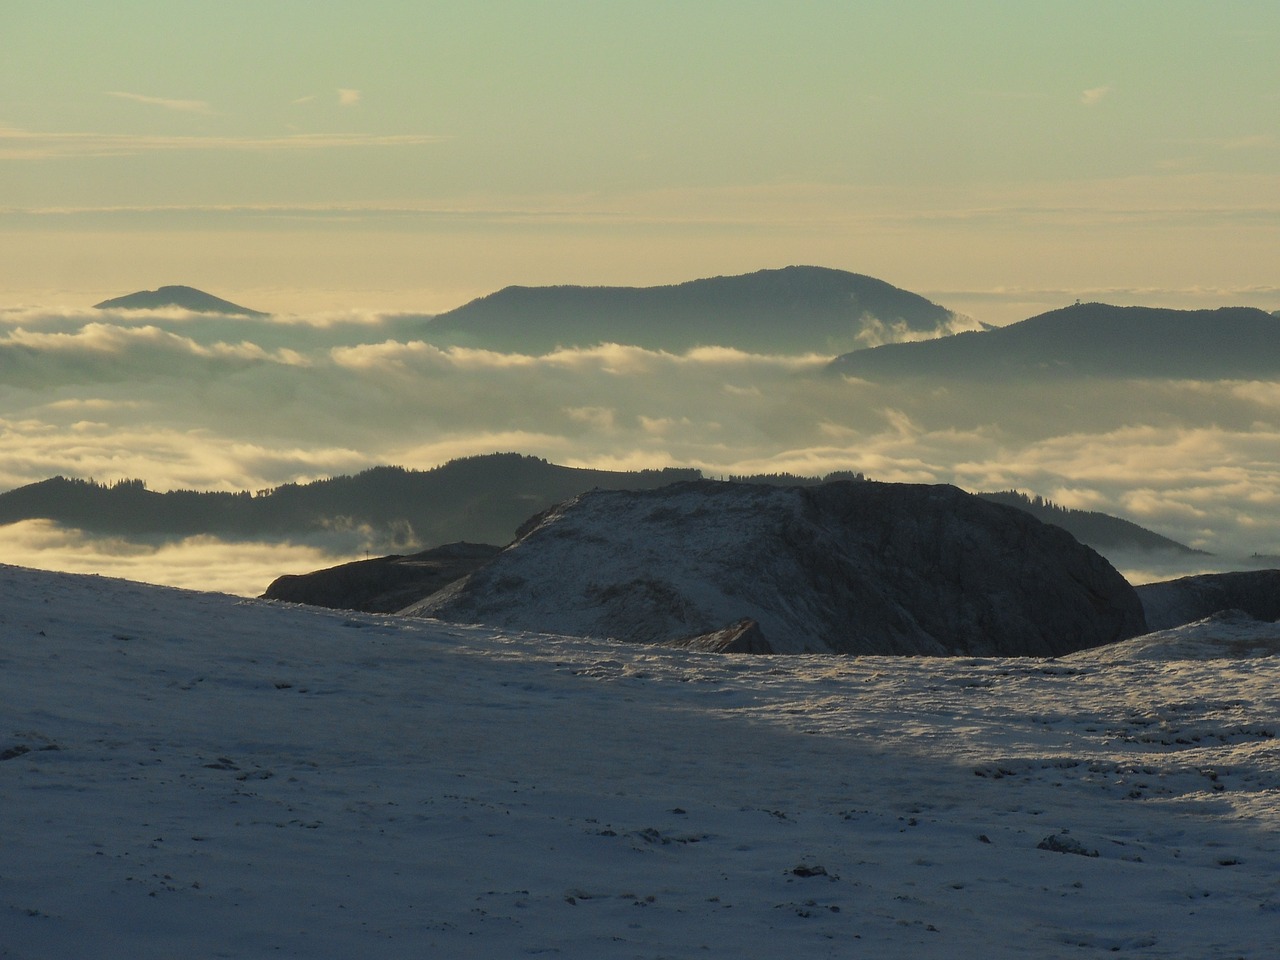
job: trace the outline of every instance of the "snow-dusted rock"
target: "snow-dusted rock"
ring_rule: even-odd
[[[716,631],[664,641],[659,645],[667,647],[717,653],[733,653],[770,654],[775,652],[764,635],[756,621],[750,618],[746,618]]]
[[[1038,849],[1061,853],[1067,853],[1094,858],[1099,857],[1099,852],[1095,849],[1089,849],[1078,840],[1064,833],[1048,835],[1036,845]]]
[[[646,491],[592,491],[549,510],[489,565],[403,612],[455,621],[479,622],[511,628],[654,643],[717,631],[744,618],[751,618],[774,651],[872,654],[1059,655],[1141,634],[1146,627],[1134,589],[1101,557],[1063,531],[1010,507],[994,504],[949,486],[846,482],[810,487],[773,487],[705,481]]]
[[[484,544],[456,542],[407,556],[396,555],[350,562],[305,574],[280,576],[269,585],[262,598],[339,609],[347,609],[368,612],[392,612],[429,594],[468,574],[495,556],[500,548]]]

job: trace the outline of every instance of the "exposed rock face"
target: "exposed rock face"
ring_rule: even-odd
[[[494,557],[500,551],[497,546],[459,542],[408,556],[391,556],[353,562],[302,575],[286,575],[275,579],[262,596],[266,599],[369,612],[393,612],[467,575]]]
[[[1280,570],[1275,569],[1198,575],[1143,585],[1136,588],[1151,630],[1163,630],[1198,621],[1224,610],[1238,610],[1255,619],[1269,622],[1280,620]]]
[[[592,491],[552,509],[488,566],[403,612],[514,628],[658,643],[722,630],[745,617],[754,620],[773,651],[879,654],[1059,655],[1145,633],[1142,607],[1132,587],[1102,558],[1063,531],[1014,508],[988,502],[953,487],[842,481],[815,487],[765,487],[705,481],[646,491]]]

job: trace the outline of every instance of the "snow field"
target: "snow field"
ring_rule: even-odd
[[[1277,625],[1200,624],[1059,660],[718,656],[277,605],[102,579],[0,567],[0,957],[473,957],[1027,957],[1271,957],[1280,949],[1280,765],[1274,737],[1280,717],[1280,661],[1265,652]],[[1047,837],[1084,855],[1038,848]]]

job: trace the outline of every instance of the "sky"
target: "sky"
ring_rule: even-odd
[[[877,480],[955,483],[969,490],[1021,489],[1072,507],[1110,512],[1222,557],[1280,553],[1280,394],[1271,382],[1160,382],[916,388],[821,378],[825,358],[703,350],[681,354],[606,344],[527,356],[431,346],[416,315],[449,309],[510,284],[660,284],[806,263],[876,276],[984,323],[1007,324],[1080,299],[1174,307],[1280,306],[1280,7],[1268,2],[672,3],[191,2],[131,1],[0,3],[0,490],[61,474],[107,481],[140,477],[153,489],[256,490],[389,464],[427,470],[457,456],[513,450],[570,465],[612,468],[695,466],[710,474],[858,470]],[[0,529],[0,546],[12,561],[257,593],[275,576],[362,555],[379,543],[234,546],[203,540],[148,551],[33,524]],[[265,321],[92,310],[94,302],[166,284],[185,284],[274,315]]]
[[[655,284],[806,262],[871,274],[991,323],[1009,323],[1078,297],[1169,306],[1280,305],[1274,269],[1280,194],[1280,8],[1268,2],[843,2],[394,2],[343,3],[135,0],[103,5],[56,1],[0,4],[0,302],[78,305],[165,283],[185,283],[275,312],[354,309],[443,310],[510,283]]]

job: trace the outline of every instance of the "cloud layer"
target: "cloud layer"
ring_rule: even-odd
[[[1280,552],[1280,388],[1261,382],[1137,381],[906,386],[823,376],[824,356],[762,356],[716,347],[675,354],[607,343],[535,356],[433,346],[421,317],[361,314],[258,320],[199,317],[176,311],[139,312],[22,310],[0,313],[0,490],[61,474],[107,481],[139,476],[154,489],[252,490],[390,463],[425,469],[458,456],[513,449],[570,465],[616,468],[696,466],[712,476],[779,471],[813,475],[848,468],[882,480],[955,483],[970,490],[1022,489],[1070,506],[1119,514],[1188,544],[1229,556]],[[307,564],[320,567],[318,548],[305,547]],[[53,544],[48,556],[69,556],[66,544]],[[29,544],[49,532],[25,532]]]

